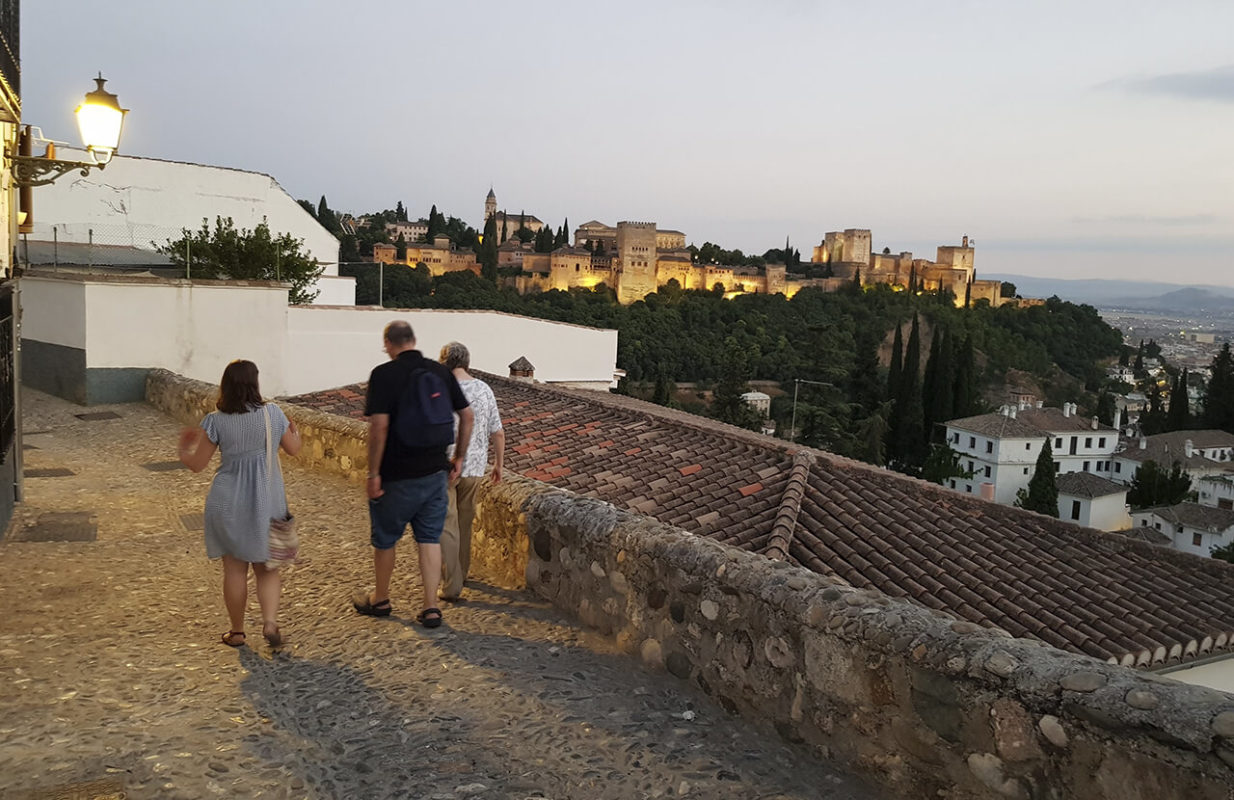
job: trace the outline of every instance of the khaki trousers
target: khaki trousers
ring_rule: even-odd
[[[476,490],[484,477],[461,477],[449,490],[449,506],[441,538],[442,562],[442,583],[439,594],[442,598],[454,599],[460,597],[470,566],[472,527],[475,514]]]

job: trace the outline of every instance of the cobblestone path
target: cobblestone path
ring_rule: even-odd
[[[270,798],[806,798],[863,799],[877,796],[863,784],[745,720],[729,717],[690,686],[641,665],[531,596],[474,583],[464,604],[445,608],[446,626],[428,632],[409,621],[417,610],[414,560],[403,556],[396,573],[395,616],[382,621],[356,616],[347,596],[371,581],[365,505],[358,487],[285,461],[292,509],[304,520],[306,562],[290,573],[285,583],[283,625],[291,645],[275,655],[262,641],[255,598],[250,591],[250,647],[231,649],[217,642],[226,625],[217,566],[206,560],[195,515],[200,514],[211,473],[170,468],[178,425],[145,405],[82,408],[29,390],[25,395],[25,469],[35,475],[72,474],[25,479],[26,497],[0,547],[0,797]],[[83,420],[74,415],[110,411],[119,418]],[[68,537],[88,539],[94,524],[94,541],[34,541]],[[86,782],[93,791],[58,794]]]

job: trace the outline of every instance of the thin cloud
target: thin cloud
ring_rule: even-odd
[[[1079,224],[1114,224],[1142,226],[1176,227],[1198,225],[1205,225],[1223,222],[1223,218],[1213,214],[1177,215],[1119,215],[1099,217],[1080,217],[1072,218],[1071,222]]]
[[[1102,85],[1136,93],[1174,97],[1182,99],[1211,101],[1234,104],[1234,63],[1207,70],[1167,74],[1146,77],[1118,79]]]

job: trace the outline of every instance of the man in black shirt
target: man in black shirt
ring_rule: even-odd
[[[365,412],[369,420],[368,445],[369,470],[366,485],[371,525],[371,542],[374,548],[375,591],[356,595],[352,602],[359,613],[371,616],[388,616],[391,612],[389,586],[394,567],[396,545],[410,523],[417,546],[424,593],[424,606],[417,618],[425,627],[439,627],[443,616],[435,604],[441,575],[440,537],[448,508],[448,483],[458,478],[470,439],[474,415],[453,374],[440,363],[424,358],[416,348],[414,334],[408,322],[396,321],[387,325],[383,333],[384,348],[391,361],[372,369],[368,385]],[[446,446],[410,447],[397,433],[401,405],[406,414],[409,386],[415,370],[429,370],[438,378],[459,418],[454,459],[447,457]]]

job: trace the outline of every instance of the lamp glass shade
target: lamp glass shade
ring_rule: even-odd
[[[76,108],[75,113],[82,141],[86,148],[95,154],[97,158],[105,162],[118,147],[125,115],[128,111],[121,108],[117,97],[103,88],[105,81],[100,75],[96,80],[98,85],[95,91],[87,93],[84,102]]]

